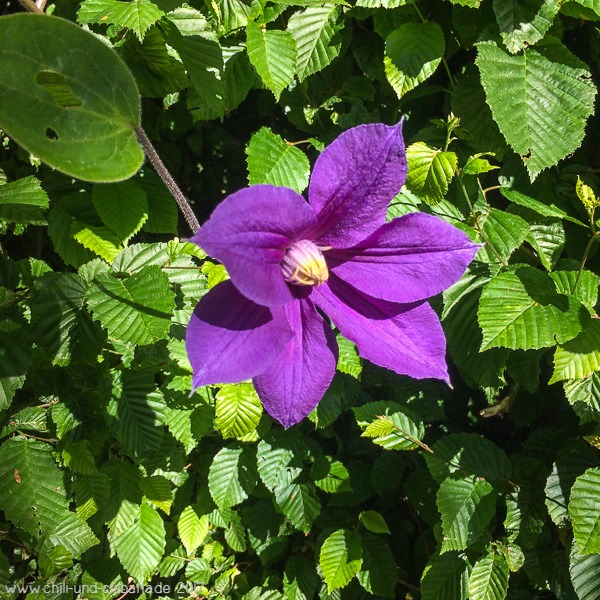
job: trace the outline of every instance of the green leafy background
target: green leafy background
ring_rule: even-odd
[[[0,9],[0,599],[92,599],[189,597],[242,600],[401,598],[432,600],[596,600],[600,599],[600,327],[598,319],[600,168],[595,108],[600,72],[600,5],[594,1],[472,0],[190,0],[63,0],[47,4],[46,15],[28,15],[12,0]],[[313,163],[323,148],[345,129],[368,122],[396,123],[403,117],[409,169],[406,185],[389,206],[389,219],[419,210],[445,218],[483,246],[461,280],[432,301],[446,332],[452,386],[397,376],[362,360],[353,344],[339,335],[338,373],[319,406],[301,423],[285,431],[264,412],[251,382],[191,389],[191,370],[185,350],[185,327],[198,300],[228,274],[187,239],[190,233],[167,189],[142,157],[135,130],[141,123],[202,222],[226,195],[249,184],[268,183],[306,192]]]

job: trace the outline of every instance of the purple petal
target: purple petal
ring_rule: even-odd
[[[434,378],[449,381],[445,359],[446,346],[444,334],[437,316],[428,303],[397,304],[369,297],[339,279],[335,275],[331,275],[328,282],[315,289],[311,297],[315,304],[329,316],[344,336],[356,344],[360,355],[376,364],[417,379]]]
[[[357,246],[344,250],[333,250],[327,253],[327,265],[337,276],[361,291],[373,297],[400,303],[410,303],[436,295],[457,281],[462,275],[480,247],[472,242],[462,231],[435,216],[419,213],[412,213],[396,219],[384,225]]]
[[[225,265],[234,284],[242,294],[257,303],[266,306],[281,306],[293,300],[289,287],[283,278],[280,263],[288,247],[315,224],[315,217],[311,208],[300,195],[291,189],[264,185],[256,185],[239,191],[227,197],[215,210],[210,218],[191,240]]]
[[[228,280],[216,286],[203,297],[194,311],[187,329],[186,340],[186,348],[193,370],[193,383],[194,387],[217,383],[234,383],[248,379],[260,373],[275,361],[293,335],[283,308],[270,309],[256,304],[239,293],[232,282]]]
[[[267,412],[286,428],[300,421],[310,413],[322,398],[335,373],[337,361],[337,343],[331,328],[317,312],[310,301],[301,300],[285,306],[288,320],[294,331],[294,335],[276,361],[253,380],[258,394]]]
[[[380,124],[370,124],[356,127],[346,131],[324,150],[316,162],[310,182],[309,200],[317,215],[317,225],[312,238],[321,244],[341,248],[352,246],[364,239],[384,223],[388,204],[400,190],[406,179],[406,156],[400,124],[391,127]]]

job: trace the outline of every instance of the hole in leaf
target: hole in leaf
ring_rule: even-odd
[[[59,138],[58,134],[57,133],[53,128],[49,127],[47,127],[45,133],[46,137],[51,140],[58,140]]]
[[[65,108],[81,106],[83,102],[73,94],[64,76],[57,72],[49,70],[44,70],[37,73],[36,78],[36,82],[48,91],[56,103]]]

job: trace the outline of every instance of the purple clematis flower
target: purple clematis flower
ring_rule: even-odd
[[[386,223],[387,206],[405,182],[407,166],[401,126],[374,124],[355,127],[341,134],[318,158],[309,184],[308,201],[291,189],[257,184],[226,197],[192,240],[227,267],[231,279],[210,290],[195,309],[187,331],[187,351],[193,367],[193,387],[251,379],[267,412],[287,428],[305,418],[319,402],[336,372],[337,346],[335,335],[323,315],[327,315],[343,335],[355,343],[361,356],[380,366],[417,378],[436,378],[449,381],[445,359],[445,338],[438,317],[425,299],[437,294],[459,279],[479,248],[464,233],[433,215],[411,213]]]

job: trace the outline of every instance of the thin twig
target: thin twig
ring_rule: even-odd
[[[19,0],[20,4],[28,11],[33,13],[44,14],[42,9],[41,9],[31,0]]]
[[[160,158],[150,140],[141,126],[135,128],[136,135],[139,142],[143,148],[146,155],[165,184],[175,199],[185,219],[193,233],[196,233],[200,227],[199,223],[189,203]]]
[[[480,416],[487,418],[502,415],[509,411],[509,410],[517,396],[520,386],[519,384],[515,383],[510,389],[507,395],[495,404],[485,408],[479,412]]]

